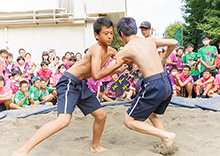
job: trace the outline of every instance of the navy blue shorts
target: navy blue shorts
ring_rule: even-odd
[[[73,75],[68,72],[65,72],[58,82],[56,86],[58,103],[58,115],[61,114],[68,114],[72,115],[72,113],[77,105],[81,111],[82,111],[85,116],[90,113],[102,107],[95,95],[93,95],[86,84],[87,83],[82,83],[82,80],[79,79]]]
[[[143,80],[142,86],[142,90],[138,93],[134,100],[133,100],[131,105],[127,112],[129,116],[130,116],[137,120],[141,121],[145,121],[152,113],[153,112],[157,114],[163,114],[165,111],[167,107],[170,102],[172,95],[172,87],[171,82],[166,72],[161,72],[163,73],[156,74],[151,76],[144,79]]]

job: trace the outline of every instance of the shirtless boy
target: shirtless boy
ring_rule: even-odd
[[[67,126],[70,122],[72,113],[77,105],[85,115],[90,114],[95,118],[93,126],[93,138],[92,143],[90,148],[92,152],[99,152],[105,150],[104,148],[99,145],[102,132],[103,132],[104,126],[106,119],[106,113],[101,106],[97,99],[88,88],[86,84],[85,80],[92,76],[95,81],[104,77],[107,73],[111,73],[115,69],[119,67],[118,65],[108,70],[103,71],[102,68],[110,57],[115,57],[116,51],[107,47],[111,44],[113,37],[113,23],[107,18],[98,18],[93,25],[94,29],[94,33],[95,37],[98,42],[94,45],[90,47],[84,58],[77,63],[64,73],[57,84],[58,106],[58,117],[57,119],[42,126],[34,136],[21,148],[13,154],[13,156],[22,155],[27,155],[29,151],[42,141]]]
[[[148,134],[159,137],[163,143],[163,147],[167,147],[171,146],[174,141],[175,137],[175,133],[166,132],[163,125],[161,121],[156,114],[163,114],[165,111],[169,103],[172,96],[172,88],[170,80],[167,75],[163,70],[162,64],[165,64],[166,60],[176,46],[178,42],[173,39],[156,39],[151,37],[147,38],[143,38],[136,36],[137,30],[136,23],[133,18],[124,17],[118,21],[117,26],[117,30],[121,38],[125,44],[124,48],[116,55],[118,64],[128,64],[135,63],[138,67],[144,77],[142,84],[142,91],[140,91],[133,101],[124,118],[124,123],[129,129],[134,130],[141,133]],[[163,47],[168,46],[167,50],[161,60],[159,56],[157,51],[157,47]],[[148,117],[154,126],[152,126],[144,122]],[[113,61],[106,69],[114,67],[114,61]]]

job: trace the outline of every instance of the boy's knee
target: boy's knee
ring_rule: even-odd
[[[131,118],[127,113],[124,118],[124,121],[123,122],[126,127],[132,130],[133,130],[132,122]]]
[[[107,117],[107,113],[104,111],[100,112],[95,118],[96,120],[101,121],[105,121]]]
[[[57,119],[57,120],[61,126],[61,127],[65,127],[69,125],[71,118],[66,116],[59,116]]]

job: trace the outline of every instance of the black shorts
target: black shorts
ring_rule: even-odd
[[[153,112],[157,114],[163,114],[165,111],[172,97],[172,87],[171,82],[169,77],[168,77],[166,71],[162,73],[156,74],[146,78],[143,80],[142,89],[137,95],[134,100],[133,100],[131,105],[127,112],[129,116],[130,116],[137,120],[141,121],[145,121],[152,113]]]
[[[77,105],[84,115],[86,115],[102,107],[101,106],[95,95],[93,95],[86,84],[81,80],[76,77],[68,72],[65,72],[58,82],[56,86],[57,93],[58,107],[58,115],[61,114],[68,114],[72,115],[72,113]]]

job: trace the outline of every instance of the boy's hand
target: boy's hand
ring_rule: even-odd
[[[26,92],[25,94],[25,98],[29,98],[29,93]]]
[[[128,67],[128,65],[127,64],[123,64],[118,70],[120,74],[121,73],[127,69]]]
[[[125,61],[117,57],[114,57],[114,58],[116,61],[116,66],[117,68],[121,66],[124,62]]]
[[[167,60],[162,58],[161,61],[162,65],[166,65],[167,64]]]
[[[214,92],[215,91],[211,90],[210,89],[209,94],[214,94]]]
[[[218,55],[217,51],[214,51],[213,53],[216,57]]]

